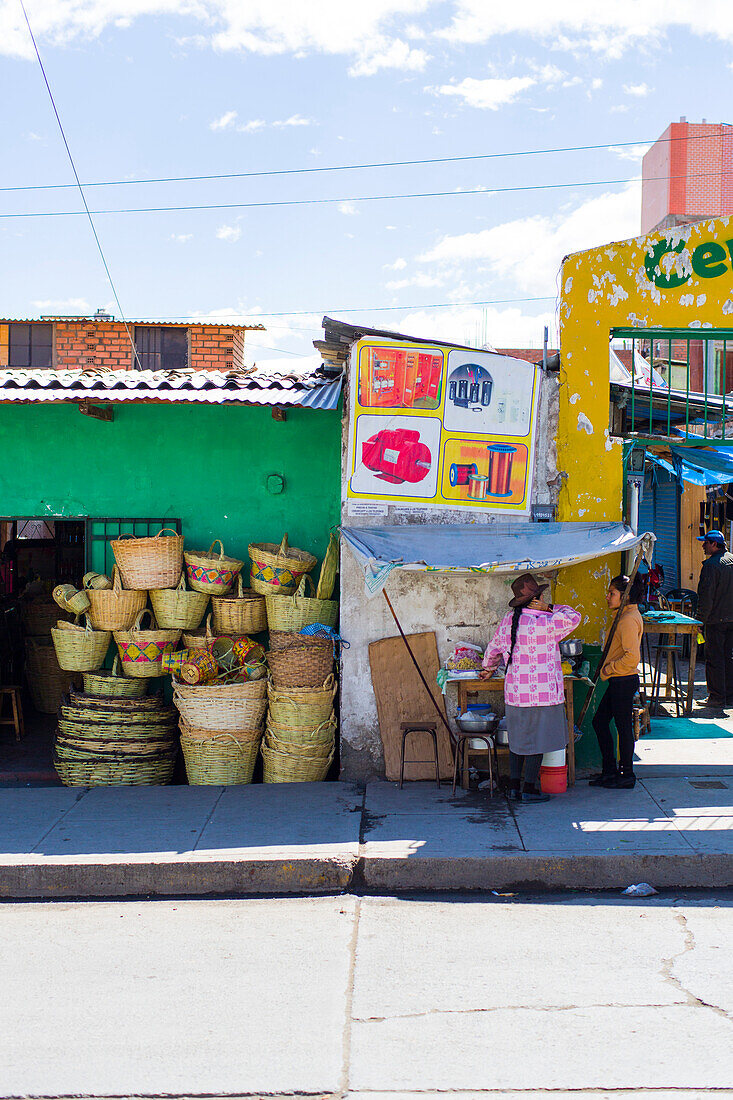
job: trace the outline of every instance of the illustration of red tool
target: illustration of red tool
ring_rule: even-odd
[[[377,477],[391,483],[418,483],[426,477],[430,469],[432,456],[428,447],[422,442],[418,431],[403,429],[384,429],[362,443],[362,461]]]

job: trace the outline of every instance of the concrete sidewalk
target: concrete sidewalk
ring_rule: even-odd
[[[733,885],[733,738],[721,722],[721,736],[696,740],[642,740],[637,747],[639,782],[633,791],[593,790],[583,781],[545,805],[516,805],[482,791],[450,791],[450,785],[408,784],[401,792],[394,783],[371,781],[365,791],[346,783],[204,787],[66,789],[62,788],[0,789],[0,897],[93,897],[248,894],[319,894],[345,891],[605,889],[644,880],[659,888],[721,888]]]

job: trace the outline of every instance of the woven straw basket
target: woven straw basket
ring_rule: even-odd
[[[64,611],[70,612],[76,615],[81,615],[89,611],[90,605],[90,601],[86,592],[78,590],[73,584],[61,584],[55,586],[52,592],[52,597],[58,606]]]
[[[232,732],[258,729],[262,724],[267,706],[266,697],[266,683],[263,679],[234,684],[196,685],[174,684],[174,703],[186,724],[193,728]]]
[[[307,758],[314,760],[319,759],[324,760],[332,755],[334,748],[334,738],[330,737],[323,741],[315,741],[308,743],[284,741],[277,736],[276,732],[268,727],[264,740],[264,744],[275,752],[289,756]]]
[[[225,730],[211,731],[202,731],[190,728],[184,724],[181,728],[181,742],[189,785],[234,785],[251,783],[259,748],[261,735],[259,731],[252,737],[249,730],[239,733]]]
[[[147,595],[145,591],[123,589],[118,567],[113,568],[113,585],[111,589],[88,589],[86,594],[91,605],[89,615],[93,627],[98,630],[125,631],[131,628],[138,615],[146,606]]]
[[[178,584],[183,566],[183,538],[171,529],[162,528],[156,536],[139,538],[124,534],[110,544],[122,577],[124,588],[144,590],[166,588],[173,588]]]
[[[32,702],[35,709],[44,714],[55,714],[63,696],[68,690],[71,682],[78,680],[78,676],[62,670],[58,662],[52,638],[32,637],[25,638],[25,673]]]
[[[319,687],[333,669],[333,647],[330,639],[326,639],[321,645],[292,645],[286,649],[268,652],[267,659],[274,687],[279,690],[294,687]]]
[[[267,630],[267,622],[265,600],[261,595],[244,594],[241,572],[238,578],[238,595],[234,597],[212,596],[213,629],[216,634],[254,634]]]
[[[306,716],[296,714],[286,717],[284,721],[280,721],[278,715],[268,711],[267,725],[273,734],[280,740],[301,744],[305,744],[327,740],[333,741],[337,727],[335,713],[332,709],[327,717],[317,722],[310,721]],[[295,721],[296,716],[300,721]]]
[[[85,673],[83,680],[85,693],[91,695],[109,697],[139,698],[145,695],[148,686],[144,679],[129,679],[119,675],[119,655],[115,654],[111,671],[100,670],[96,672]]]
[[[184,555],[186,564],[186,571],[190,587],[196,591],[210,595],[226,595],[236,581],[244,565],[242,561],[224,555],[224,549],[221,540],[215,540],[206,552],[186,551]],[[218,556],[212,554],[217,543],[221,549]]]
[[[161,630],[156,628],[155,620],[151,611],[143,610],[139,612],[131,631],[114,631],[114,638],[117,645],[124,676],[138,678],[148,678],[162,675],[162,655],[174,650],[180,638],[180,630]],[[151,618],[151,629],[141,630],[141,624],[145,614]]]
[[[254,591],[263,595],[276,594],[290,594],[295,591],[303,575],[310,572],[318,560],[310,553],[289,547],[287,532],[279,545],[271,543],[250,544],[249,551],[251,562],[251,586]]]
[[[310,757],[280,752],[269,747],[263,742],[261,749],[263,760],[263,779],[265,783],[315,782],[324,780],[327,774],[333,759],[333,750],[326,759],[319,757]]]
[[[335,629],[338,615],[338,601],[321,600],[305,595],[307,580],[313,588],[312,578],[304,576],[300,582],[297,593],[291,596],[271,595],[266,598],[268,624],[270,630],[298,632],[305,626],[319,622]]]
[[[177,587],[173,589],[167,588],[151,590],[149,596],[158,626],[162,629],[175,629],[189,631],[195,631],[202,621],[207,607],[209,598],[206,593],[186,589],[185,572],[182,572]]]
[[[339,545],[339,540],[337,535],[331,532],[328,547],[323,562],[315,595],[319,599],[329,600],[333,594],[338,567]]]
[[[270,706],[282,704],[299,707],[304,706],[327,707],[324,718],[332,709],[337,687],[336,677],[331,673],[322,684],[314,688],[302,687],[296,687],[285,689],[277,689],[270,680],[267,691]]]
[[[72,787],[83,786],[88,787],[126,785],[161,785],[170,783],[174,772],[177,752],[171,752],[148,759],[121,758],[102,761],[98,759],[88,760],[69,759],[62,748],[58,745],[54,759],[54,766],[61,781],[65,786]]]
[[[65,611],[60,614],[58,606],[50,597],[42,597],[29,600],[21,599],[21,619],[24,635],[38,637],[44,636],[50,639],[51,629],[56,626],[57,621],[62,620],[69,622],[73,619],[73,614]]]
[[[78,672],[98,670],[103,664],[110,644],[111,636],[110,631],[96,631],[92,629],[90,620],[87,615],[85,628],[71,624],[65,624],[65,629],[60,626],[51,630],[52,637],[59,665],[63,670]]]
[[[86,591],[90,589],[97,590],[110,590],[113,586],[113,580],[109,576],[92,571],[84,574],[83,579],[83,587]]]

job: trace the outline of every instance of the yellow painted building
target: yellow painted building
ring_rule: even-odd
[[[673,340],[687,348],[688,406],[690,385],[690,340],[710,351],[723,347],[723,368],[719,386],[710,385],[710,401],[733,388],[726,378],[726,337],[733,350],[733,218],[721,218],[671,229],[569,255],[562,265],[560,315],[561,373],[560,412],[557,448],[562,481],[557,518],[562,521],[618,521],[623,518],[623,441],[610,431],[609,344],[612,337],[647,340],[652,350],[658,340],[669,343],[671,361]],[[606,624],[605,588],[622,563],[615,557],[561,571],[555,596],[584,610],[586,640],[599,640]],[[662,440],[670,429],[663,416],[652,425],[650,413],[646,434]],[[671,363],[668,377],[677,391],[685,372],[684,361],[675,376]],[[705,415],[708,411],[708,384],[713,375],[705,368]],[[626,435],[648,445],[637,421],[637,431]],[[727,409],[723,398],[717,404],[724,425]]]

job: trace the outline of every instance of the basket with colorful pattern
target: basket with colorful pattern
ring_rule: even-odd
[[[244,565],[240,560],[225,556],[221,540],[215,540],[207,552],[186,551],[184,555],[186,566],[186,572],[189,584],[194,591],[211,595],[226,595],[235,583]],[[218,557],[213,554],[216,544],[221,547]]]
[[[117,645],[124,676],[139,678],[157,677],[163,674],[162,665],[163,655],[174,651],[181,635],[180,630],[158,630],[151,610],[144,609],[139,613],[131,630],[114,632],[114,638]],[[141,624],[145,615],[150,617],[150,629],[142,630]]]
[[[316,566],[317,559],[310,553],[289,547],[287,532],[279,545],[270,543],[250,544],[249,553],[251,561],[250,582],[253,591],[262,595],[277,594],[290,595],[295,591],[303,575],[308,573]]]

